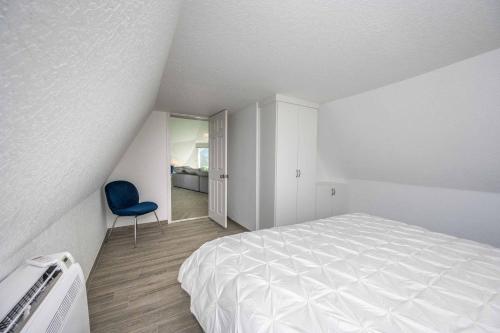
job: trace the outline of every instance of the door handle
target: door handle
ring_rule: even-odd
[[[300,179],[301,175],[301,171],[302,170],[298,169],[298,176]]]
[[[227,174],[221,174],[220,177],[220,179],[228,179],[229,177],[229,175]]]
[[[333,188],[331,190],[331,196],[335,196],[336,194],[336,190],[337,189]]]
[[[296,170],[296,178],[300,177],[299,176],[299,172],[298,174],[299,170],[297,168]]]

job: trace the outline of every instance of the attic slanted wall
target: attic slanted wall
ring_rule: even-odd
[[[177,21],[180,1],[127,1],[51,2],[36,0],[32,1],[9,1],[3,6],[0,40],[0,92],[1,100],[0,127],[0,195],[1,199],[0,220],[0,265],[30,242],[67,212],[91,194],[99,190],[149,112],[155,99]]]
[[[337,179],[348,180],[349,212],[363,212],[425,227],[432,230],[499,246],[500,182],[500,97],[500,49],[498,49],[411,79],[323,105],[320,109],[318,138],[319,154],[319,176],[320,180]]]
[[[27,244],[3,261],[0,266],[0,280],[28,258],[43,254],[69,251],[80,264],[86,279],[88,277],[106,233],[106,219],[104,207],[104,196],[101,190],[97,190],[88,197],[67,212],[57,221],[44,230]]]
[[[322,105],[319,114],[318,143],[321,179],[337,178],[369,180],[414,185],[500,193],[500,95],[500,49],[492,51],[410,79],[361,94]]]

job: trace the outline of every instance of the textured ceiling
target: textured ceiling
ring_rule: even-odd
[[[166,109],[174,112],[206,115],[223,108],[238,108],[273,93],[283,93],[321,103],[362,92],[426,72],[496,48],[500,47],[500,1],[475,0],[363,1],[301,0],[273,1],[265,0],[243,1],[211,0],[184,1],[182,11],[156,105],[157,109]]]
[[[34,0],[2,1],[0,8],[0,185],[1,208],[0,213],[0,263],[34,238],[71,208],[101,187],[153,106],[176,25],[180,1],[150,0],[117,1],[110,0],[88,1],[58,1]]]

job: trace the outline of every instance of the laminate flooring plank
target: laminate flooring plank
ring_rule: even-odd
[[[224,229],[209,219],[203,219],[162,225],[163,234],[156,223],[141,224],[138,228],[137,248],[133,248],[133,228],[129,226],[115,229],[110,240],[103,244],[99,259],[89,279],[87,288],[91,329],[93,333],[109,332],[160,333],[180,332],[184,333],[203,332],[190,310],[190,296],[181,289],[177,281],[178,271],[183,261],[194,251],[204,243],[216,238],[246,231],[247,230],[232,221],[228,221],[228,228]]]

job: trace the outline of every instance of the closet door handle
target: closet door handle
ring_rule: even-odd
[[[298,169],[298,176],[300,179],[301,175],[301,171],[302,170]]]
[[[336,192],[335,188],[332,188],[331,191],[331,196],[335,196]]]
[[[299,171],[300,170],[296,169],[296,178],[300,177],[299,176]]]

